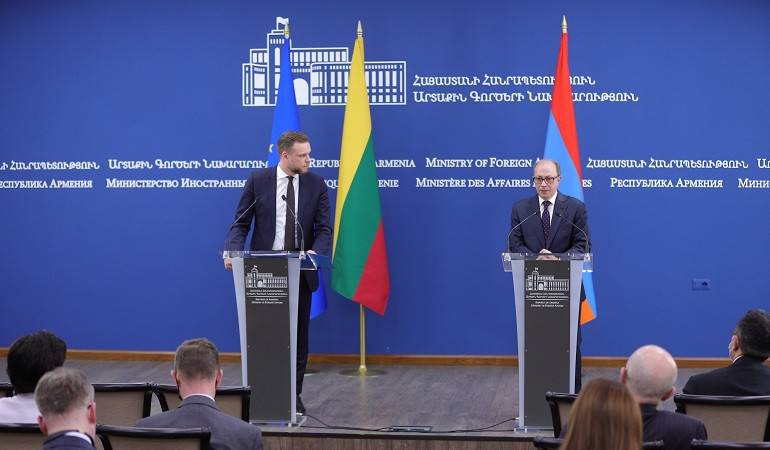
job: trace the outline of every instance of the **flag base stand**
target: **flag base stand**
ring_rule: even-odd
[[[366,365],[366,358],[365,321],[364,309],[363,305],[359,305],[360,309],[360,364],[358,368],[343,369],[338,373],[344,376],[355,377],[374,377],[384,375],[388,372],[377,369],[369,369]]]
[[[367,368],[368,367],[361,367],[355,368],[344,369],[338,372],[341,375],[351,377],[375,377],[387,374],[387,372],[383,370]]]

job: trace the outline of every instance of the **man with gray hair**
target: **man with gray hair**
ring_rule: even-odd
[[[646,345],[636,350],[629,358],[625,367],[621,369],[621,383],[626,385],[635,399],[640,405],[643,422],[643,435],[644,441],[652,441],[663,440],[665,449],[670,450],[690,449],[690,442],[694,439],[707,439],[707,433],[704,425],[700,420],[681,414],[656,409],[659,403],[671,397],[674,393],[678,369],[676,363],[670,354],[661,347],[653,345]]]
[[[186,340],[178,347],[171,375],[179,389],[179,394],[183,401],[177,409],[150,416],[137,421],[137,427],[160,428],[185,428],[206,427],[211,430],[210,446],[214,450],[228,450],[232,449],[251,450],[258,450],[262,448],[261,433],[257,427],[220,411],[215,402],[216,389],[221,382],[223,375],[216,346],[210,341],[204,338]]]
[[[35,401],[40,412],[38,423],[42,433],[47,437],[42,450],[60,450],[93,449],[94,445],[96,421],[96,407],[94,401],[94,390],[82,371],[75,369],[60,367],[45,374],[40,380],[35,391]]]
[[[520,200],[512,206],[508,248],[512,253],[539,254],[538,259],[552,259],[554,254],[581,254],[590,251],[587,211],[583,202],[576,198],[567,195],[558,190],[562,176],[560,166],[557,161],[550,159],[540,159],[534,166],[532,181],[536,194]],[[581,353],[582,327],[578,326],[577,347],[575,357],[575,393],[580,391],[582,380],[582,357]],[[585,299],[585,292],[581,286],[581,301]],[[577,311],[583,310],[581,305]]]

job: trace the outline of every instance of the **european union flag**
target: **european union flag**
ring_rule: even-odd
[[[280,157],[277,146],[278,139],[285,131],[300,131],[300,126],[292,73],[290,55],[291,42],[288,32],[288,24],[285,24],[285,41],[281,48],[279,67],[279,78],[278,91],[271,135],[271,144],[269,149],[267,162],[269,167],[274,167],[279,163]],[[318,271],[319,279],[319,288],[312,294],[311,305],[311,320],[324,312],[326,308],[326,300],[324,284],[320,267]]]
[[[283,45],[281,49],[280,60],[278,67],[279,71],[279,78],[278,91],[274,115],[268,158],[268,166],[276,166],[280,160],[280,156],[277,149],[277,142],[281,134],[287,131],[299,131],[300,127],[291,67],[290,54],[291,41],[288,35],[288,24],[287,26],[287,34]]]

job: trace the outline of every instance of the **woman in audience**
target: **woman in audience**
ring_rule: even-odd
[[[584,386],[570,413],[569,428],[560,450],[640,450],[642,445],[642,421],[639,407],[625,386],[618,382],[606,379],[593,379]]]

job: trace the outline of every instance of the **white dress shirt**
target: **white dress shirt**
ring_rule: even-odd
[[[18,394],[12,397],[0,398],[0,423],[36,423],[39,415],[39,411],[34,400],[34,393],[27,393],[23,394]]]
[[[287,210],[286,203],[282,198],[287,195],[288,183],[287,174],[281,168],[279,164],[276,168],[277,175],[276,184],[276,221],[275,238],[273,243],[272,250],[279,251],[284,249],[284,240]],[[298,215],[299,185],[299,176],[294,174],[293,183],[295,198],[294,212]],[[299,233],[299,230],[294,231]]]

